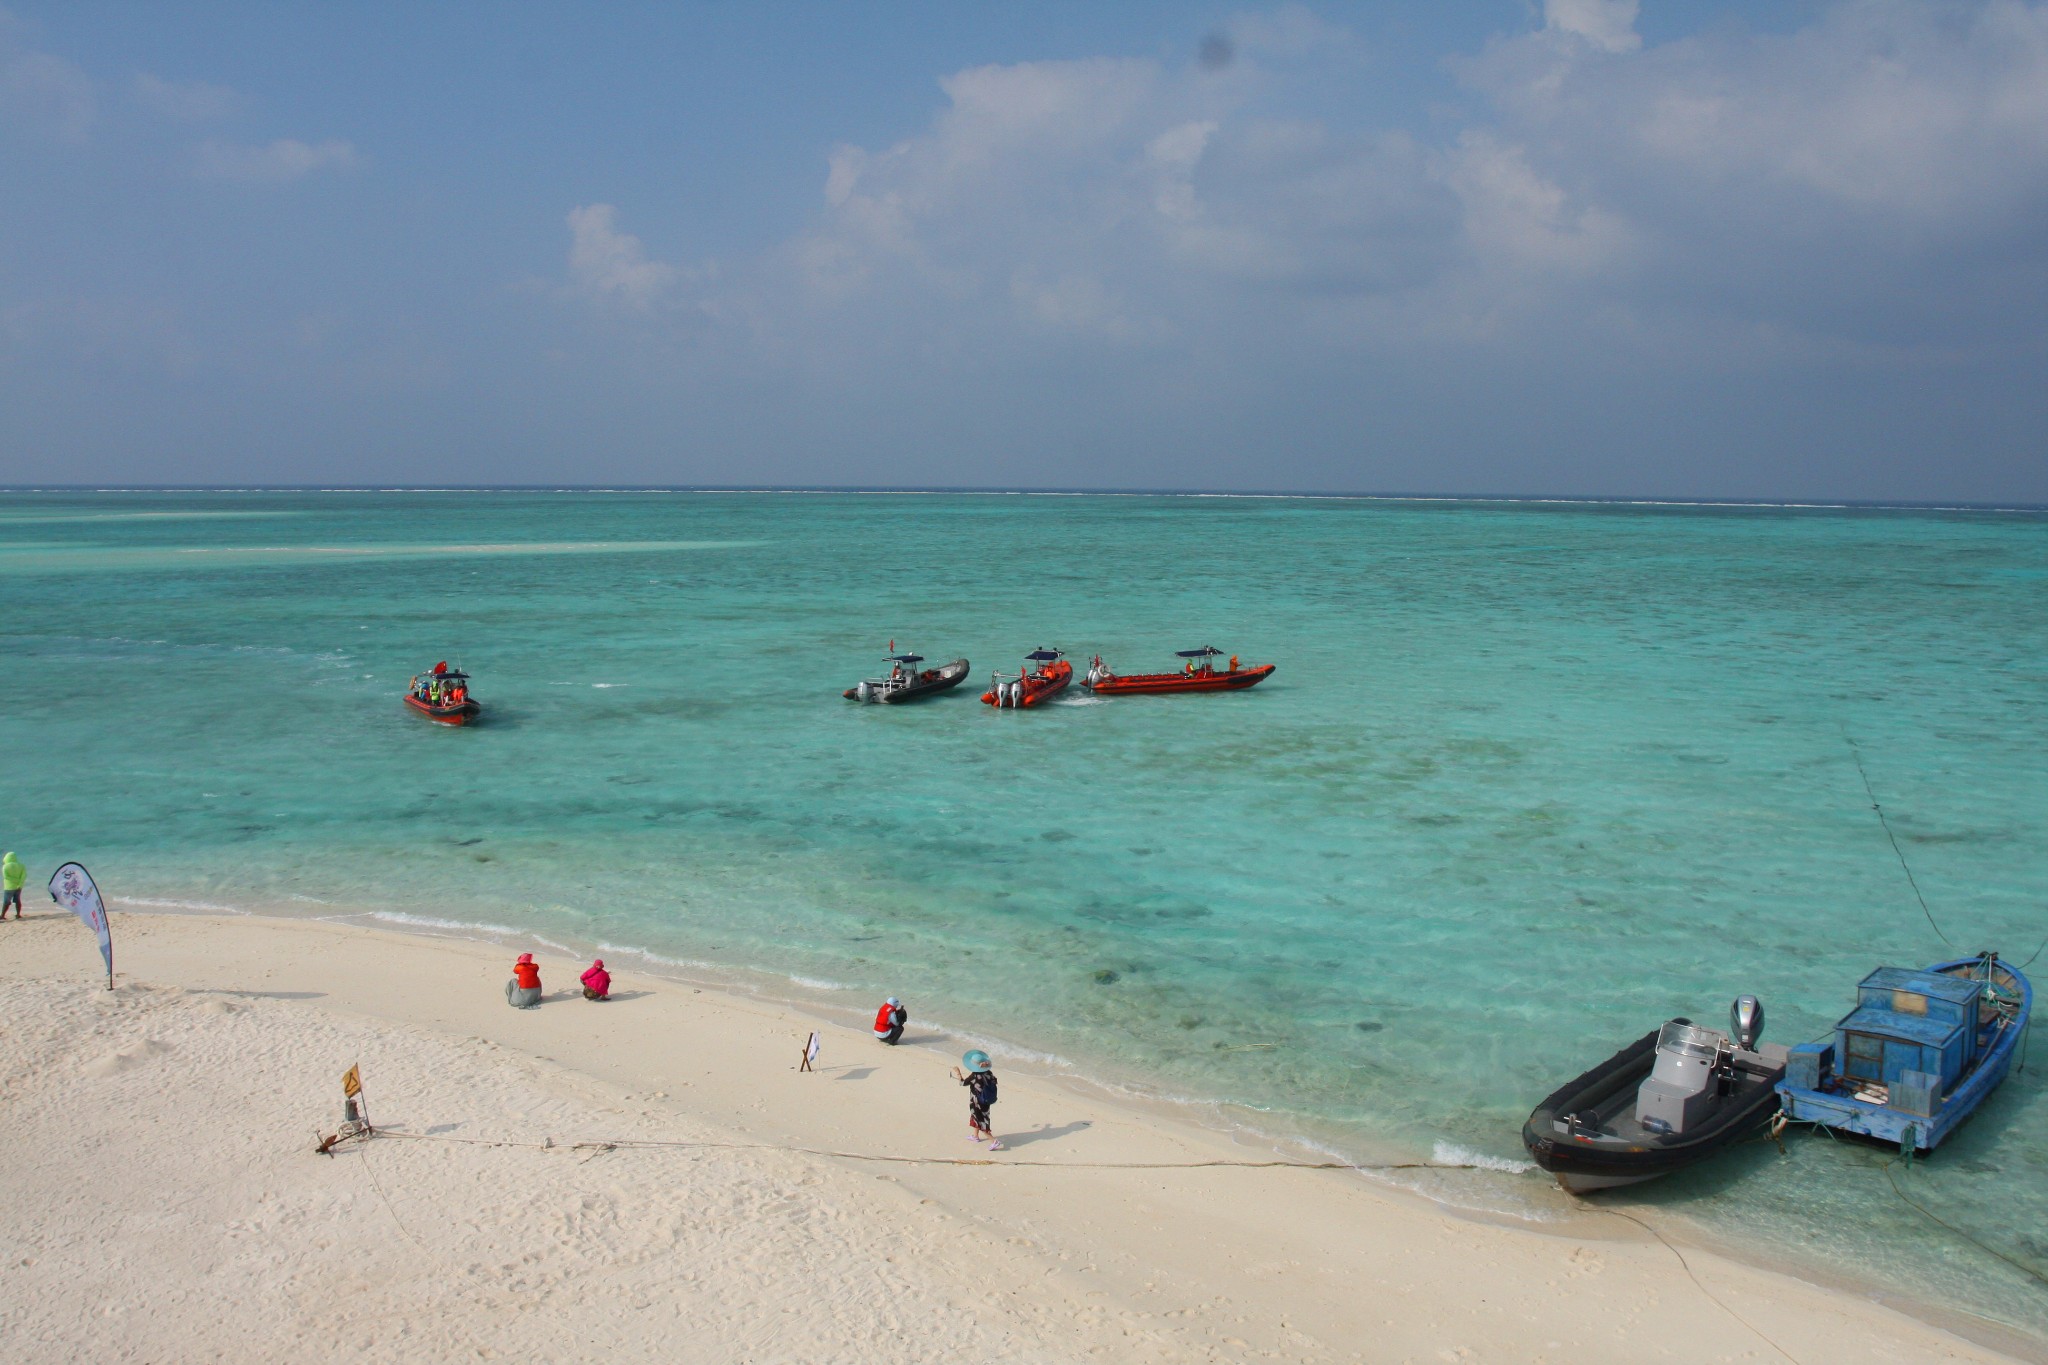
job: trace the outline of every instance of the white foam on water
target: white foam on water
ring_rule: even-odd
[[[523,932],[512,927],[481,922],[460,921],[428,916],[413,915],[404,912],[379,910],[369,912],[369,918],[397,924],[467,933],[480,932],[503,936],[517,936]]]
[[[117,906],[159,908],[245,915],[251,913],[239,907],[208,902],[123,896],[115,897],[109,896],[108,903]]]
[[[660,954],[644,948],[600,941],[595,945],[600,953],[635,957],[657,966],[676,968],[685,968],[713,972],[725,970],[720,964],[695,959],[677,958]]]
[[[805,989],[831,991],[850,991],[857,988],[840,982],[813,978],[792,974],[786,978],[793,983]]]
[[[1451,1142],[1439,1140],[1433,1146],[1431,1160],[1439,1164],[1464,1166],[1510,1174],[1522,1174],[1537,1169],[1536,1164],[1530,1161],[1499,1157]]]

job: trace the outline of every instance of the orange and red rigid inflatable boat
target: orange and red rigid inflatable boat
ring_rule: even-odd
[[[1176,651],[1176,655],[1189,661],[1181,671],[1132,675],[1116,675],[1096,656],[1082,684],[1097,695],[1128,695],[1241,690],[1255,685],[1273,674],[1277,666],[1269,664],[1241,670],[1233,656],[1227,668],[1218,668],[1213,661],[1222,651],[1206,646],[1195,650]]]
[[[1026,656],[1027,664],[1034,665],[1016,675],[995,674],[989,691],[984,693],[981,700],[1000,709],[1031,707],[1067,688],[1073,677],[1072,665],[1064,660],[1059,650],[1039,648]]]

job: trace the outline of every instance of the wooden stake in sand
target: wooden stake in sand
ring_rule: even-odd
[[[812,1030],[805,1045],[799,1068],[801,1072],[809,1072],[814,1070],[813,1063],[819,1052],[821,1044],[820,1033]]]

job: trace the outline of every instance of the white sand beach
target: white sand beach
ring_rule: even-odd
[[[1005,1065],[995,1123],[1009,1149],[989,1156],[966,1139],[964,1094],[946,1074],[958,1044],[913,1020],[907,1046],[889,1050],[854,1028],[731,992],[620,972],[615,1000],[596,1006],[574,997],[579,960],[541,953],[548,1003],[532,1012],[507,1009],[501,992],[511,955],[496,946],[314,921],[116,913],[118,989],[105,990],[89,935],[44,905],[0,929],[0,1333],[9,1360],[527,1359],[794,1362],[1020,1361],[1987,1362],[2014,1358],[1857,1296],[1662,1241],[1611,1215],[1536,1230],[1469,1219],[1351,1172],[1194,1163],[1255,1161],[1272,1153]],[[323,1158],[311,1149],[339,1120],[341,1073],[358,1062],[380,1138]],[[794,1069],[810,1029],[825,1033],[818,1073]]]

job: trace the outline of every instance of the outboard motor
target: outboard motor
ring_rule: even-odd
[[[1731,1006],[1730,1023],[1730,1032],[1737,1046],[1745,1051],[1754,1052],[1763,1031],[1765,1019],[1764,1009],[1758,997],[1746,994],[1737,998]]]
[[[862,702],[871,702],[873,694],[873,688],[871,682],[864,680],[858,685],[857,692],[858,699]]]

